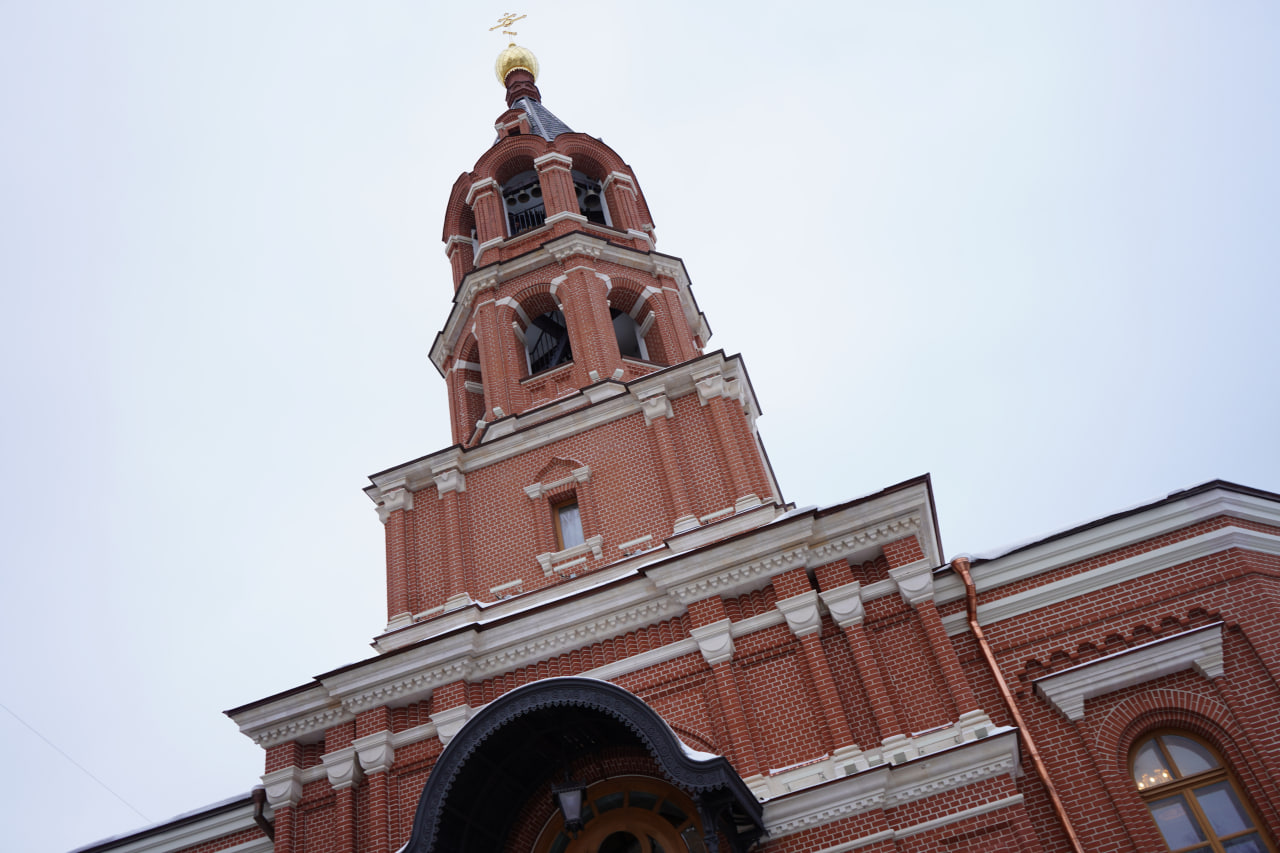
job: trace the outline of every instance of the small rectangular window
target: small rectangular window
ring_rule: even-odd
[[[557,540],[560,550],[565,550],[584,543],[584,537],[581,522],[579,507],[575,499],[570,500],[556,504],[552,507],[555,521]]]

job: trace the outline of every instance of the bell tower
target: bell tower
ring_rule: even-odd
[[[388,628],[377,643],[384,651],[416,640],[414,626],[465,608],[475,608],[605,569],[690,531],[743,515],[735,528],[765,523],[778,513],[783,501],[755,428],[759,408],[740,357],[705,351],[711,330],[698,307],[682,260],[657,251],[653,220],[636,174],[613,149],[588,134],[575,132],[543,105],[533,52],[511,43],[498,57],[495,71],[506,92],[506,110],[495,120],[496,140],[454,184],[445,212],[442,238],[452,269],[453,302],[429,354],[447,385],[453,446],[374,475],[367,491],[386,527]]]

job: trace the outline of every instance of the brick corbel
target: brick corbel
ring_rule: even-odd
[[[732,660],[734,648],[731,632],[731,622],[727,617],[718,621],[691,630],[690,634],[697,643],[704,658],[708,664],[713,666],[719,663]]]
[[[359,762],[365,773],[380,773],[388,771],[394,762],[395,754],[391,733],[387,731],[382,731],[354,740],[353,746],[359,756]]]
[[[861,584],[857,581],[818,593],[827,607],[837,625],[842,628],[855,627],[863,623],[865,613],[860,592]]]
[[[821,627],[821,615],[818,592],[811,590],[776,602],[777,609],[782,612],[792,633],[799,638],[819,631]]]
[[[933,571],[928,561],[917,561],[917,562],[889,570],[889,574],[898,586],[898,590],[904,601],[914,608],[924,602],[933,600],[934,596]]]
[[[264,774],[261,778],[266,792],[268,802],[273,809],[296,806],[300,801],[303,789],[301,767],[291,766]]]
[[[357,750],[353,747],[346,747],[331,753],[327,753],[321,757],[331,786],[336,790],[340,790],[352,787],[359,783],[363,776],[357,757]]]

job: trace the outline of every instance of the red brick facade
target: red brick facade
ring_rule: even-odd
[[[1217,482],[958,568],[941,554],[929,479],[914,479],[844,505],[802,512],[783,502],[754,427],[759,409],[740,358],[704,350],[709,335],[680,260],[655,251],[651,217],[634,172],[608,146],[584,134],[537,132],[532,77],[519,70],[497,142],[453,186],[443,234],[453,271],[454,305],[431,353],[447,384],[455,445],[373,476],[368,490],[386,527],[388,630],[375,640],[381,655],[227,713],[265,750],[265,788],[274,841],[268,843],[245,801],[233,829],[213,836],[170,825],[94,849],[115,850],[169,832],[172,850],[274,850],[278,853],[389,853],[428,849],[414,818],[435,767],[493,703],[518,688],[576,675],[608,681],[641,698],[691,750],[725,757],[760,807],[760,851],[1065,851],[1142,851],[1168,849],[1130,773],[1132,750],[1151,732],[1178,731],[1206,743],[1225,763],[1265,846],[1280,825],[1280,687],[1280,496]],[[686,813],[700,794],[674,786],[653,753],[620,743],[563,759],[601,798],[626,787],[633,822],[654,790]],[[504,808],[512,815],[503,842],[467,849],[549,850],[559,826],[546,773]],[[515,234],[504,207],[504,186],[530,171],[537,176],[546,222]],[[546,315],[563,316],[573,359],[534,373],[526,342]],[[570,500],[579,508],[582,544],[564,547],[553,510]],[[613,317],[630,316],[648,357],[623,356]],[[605,224],[592,220],[578,202],[575,175],[602,193]],[[685,816],[709,849],[733,850],[740,840]],[[965,571],[975,583],[976,618],[999,673],[993,673],[966,609]]]

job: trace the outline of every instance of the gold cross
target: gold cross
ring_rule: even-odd
[[[528,16],[524,14],[518,15],[509,12],[498,18],[498,24],[488,29],[491,32],[498,29],[511,26],[516,22]],[[516,32],[504,29],[503,34],[509,36],[513,39],[517,34]]]

